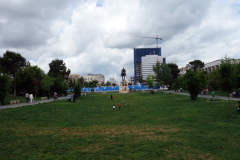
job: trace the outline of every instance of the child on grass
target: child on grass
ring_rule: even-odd
[[[113,106],[113,112],[115,109],[115,103]]]
[[[120,110],[121,108],[121,104],[119,102],[118,106]]]

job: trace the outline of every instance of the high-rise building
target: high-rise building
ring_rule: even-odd
[[[146,80],[148,75],[155,75],[154,71],[153,70],[153,65],[155,65],[157,61],[161,64],[161,63],[165,63],[164,60],[165,62],[165,58],[161,56],[155,55],[147,55],[142,57],[141,58],[141,65],[142,79],[145,80]]]
[[[151,55],[156,55],[161,56],[161,48],[134,48],[134,78],[135,82],[137,81],[140,76],[142,76],[141,73],[142,75],[141,68],[142,68],[141,65],[141,58],[142,56]],[[164,58],[164,62],[165,64],[165,60]]]

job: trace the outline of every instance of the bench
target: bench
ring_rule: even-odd
[[[41,97],[41,100],[46,100],[48,98],[46,97]]]
[[[19,100],[10,100],[9,102],[10,104],[14,104],[19,103]]]

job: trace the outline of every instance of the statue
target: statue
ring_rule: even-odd
[[[125,79],[126,73],[126,71],[123,66],[123,69],[121,71],[121,76],[119,77],[122,77],[122,80]]]

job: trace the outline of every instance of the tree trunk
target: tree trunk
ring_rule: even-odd
[[[16,98],[16,69],[14,72],[14,95]]]
[[[231,117],[230,104],[230,96],[228,96],[229,108],[229,116]]]
[[[35,102],[36,100],[36,95],[37,91],[37,87],[36,85],[35,96]]]

